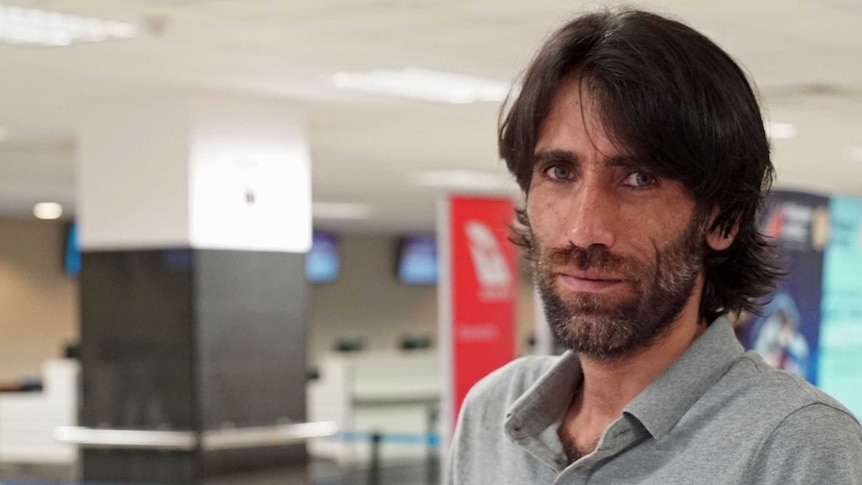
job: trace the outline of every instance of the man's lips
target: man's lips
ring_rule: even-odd
[[[608,290],[623,282],[623,280],[609,275],[604,275],[591,273],[571,272],[559,273],[558,277],[563,286],[570,291],[585,293],[594,293]]]

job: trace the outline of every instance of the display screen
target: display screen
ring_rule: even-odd
[[[412,236],[401,239],[399,246],[399,254],[397,268],[397,275],[400,282],[407,284],[415,284],[420,285],[427,284],[432,285],[437,283],[438,277],[438,261],[436,243],[434,236]]]
[[[334,234],[321,232],[314,232],[312,246],[311,250],[306,254],[305,263],[306,280],[312,283],[329,283],[335,281],[338,276],[340,267],[340,259],[338,251],[337,239]]]
[[[77,225],[74,223],[70,223],[67,228],[66,235],[66,239],[64,259],[64,269],[67,274],[74,277],[79,275],[81,270],[81,252],[78,240],[78,236]]]

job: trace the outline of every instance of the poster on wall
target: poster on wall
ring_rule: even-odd
[[[821,332],[821,353],[818,386],[847,406],[856,416],[862,415],[862,276],[862,199],[837,197],[830,200],[829,211],[831,224],[829,242],[825,253],[824,274],[823,322]]]
[[[514,214],[512,201],[505,199],[462,197],[455,196],[443,201],[438,219],[438,234],[441,274],[439,291],[440,307],[441,351],[443,355],[444,380],[447,384],[443,394],[442,419],[444,435],[452,431],[462,402],[470,388],[484,376],[515,358],[516,303],[518,292],[517,250],[508,240],[509,226]]]
[[[740,328],[742,341],[747,349],[753,349],[762,355],[765,361],[774,367],[800,376],[817,385],[818,371],[824,250],[828,239],[829,229],[828,198],[818,195],[794,192],[774,191],[768,200],[760,223],[760,230],[778,244],[784,259],[787,276],[762,310],[762,315],[743,315],[744,322]]]

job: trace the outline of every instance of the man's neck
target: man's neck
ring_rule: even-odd
[[[706,330],[707,324],[699,319],[698,305],[690,302],[667,332],[650,345],[636,352],[614,359],[600,359],[582,354],[580,358],[583,376],[580,390],[575,393],[558,433],[570,461],[593,451],[605,429],[620,416],[625,406],[647,387],[693,344],[695,340]]]
[[[647,387],[677,359],[681,356],[706,328],[706,324],[698,321],[696,317],[684,319],[682,314],[665,335],[648,347],[631,354],[611,359],[599,359],[586,355],[581,355],[580,359],[584,377],[582,381],[580,410],[588,416],[610,420],[616,419],[622,412],[625,406]]]

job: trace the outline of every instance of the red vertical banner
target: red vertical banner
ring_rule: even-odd
[[[508,199],[463,197],[455,196],[449,198],[441,207],[439,221],[441,265],[442,274],[440,290],[441,312],[441,346],[444,356],[448,388],[444,394],[444,431],[452,430],[465,395],[475,383],[492,371],[515,358],[516,303],[518,295],[517,249],[508,241],[509,227],[514,215],[512,202]]]

